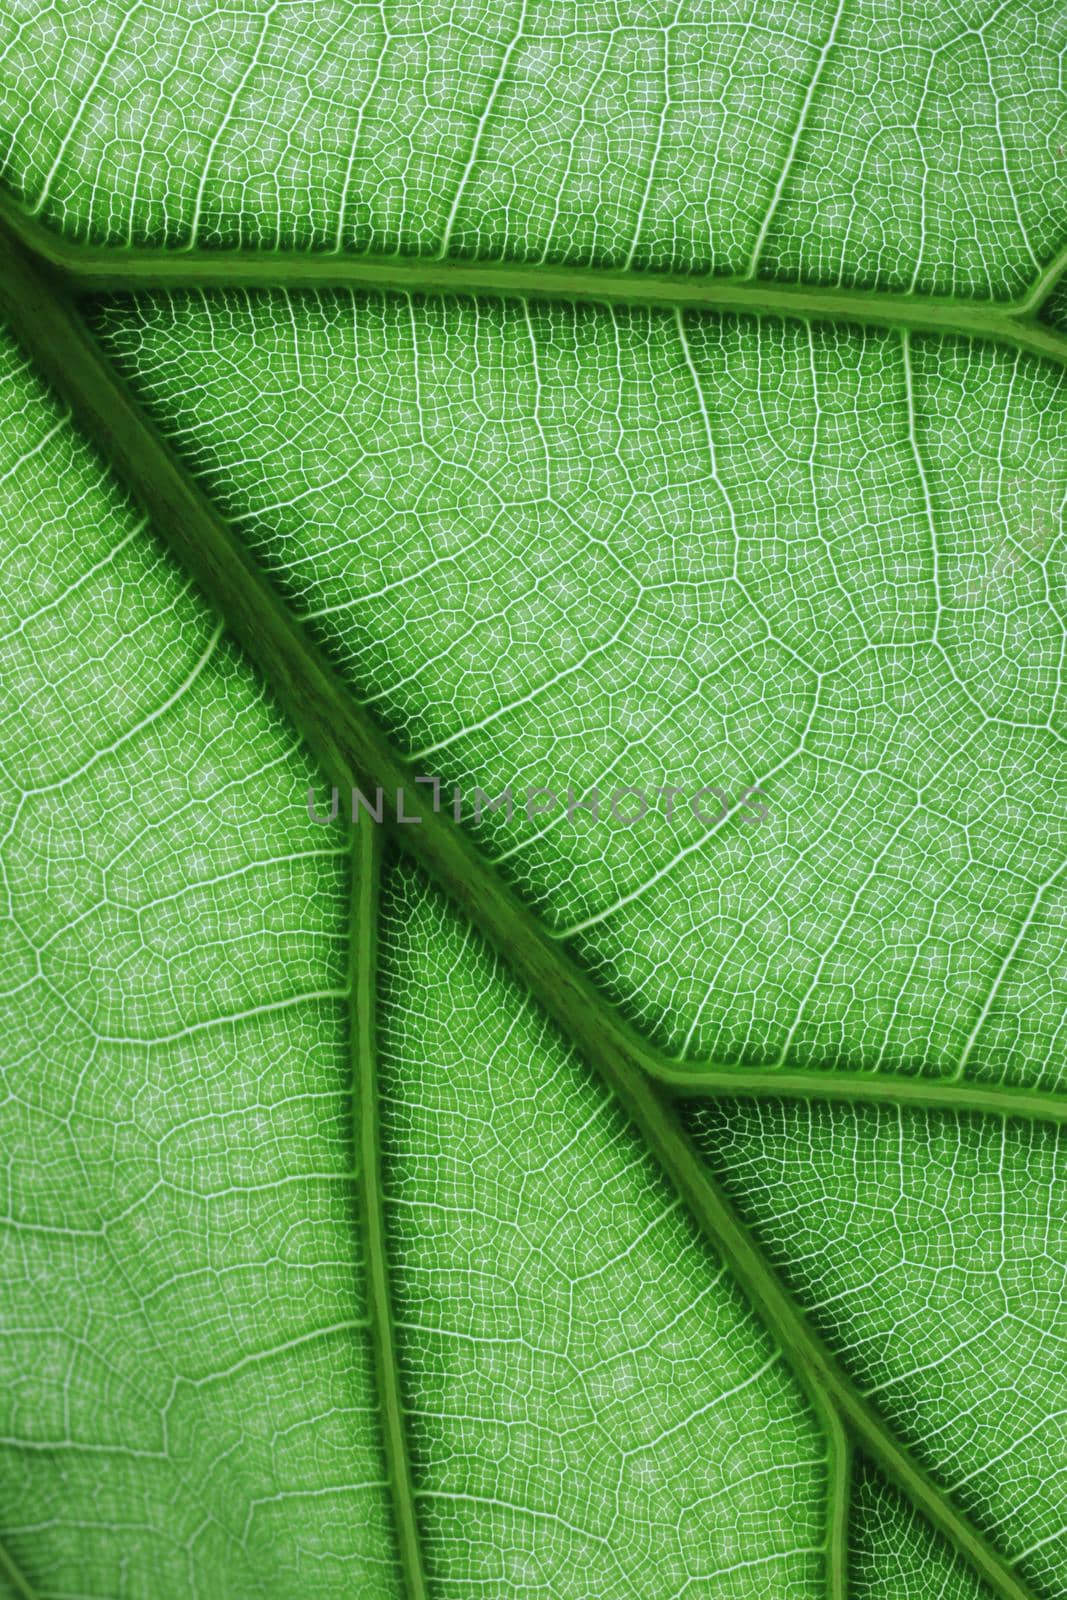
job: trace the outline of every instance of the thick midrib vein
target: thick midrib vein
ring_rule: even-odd
[[[72,293],[245,289],[338,289],[566,302],[728,313],[814,322],[834,322],[982,339],[1013,347],[1067,366],[1067,336],[1039,322],[1036,314],[1067,268],[1067,248],[1046,269],[1021,299],[1005,302],[985,302],[879,290],[854,290],[726,277],[649,273],[596,267],[417,257],[272,252],[243,249],[224,251],[149,249],[72,244],[28,216],[7,197],[0,193],[0,219],[34,257],[59,274]]]
[[[422,1559],[395,1344],[380,1153],[376,1017],[378,900],[381,859],[381,832],[368,824],[357,831],[352,853],[351,917],[349,931],[350,1013],[352,1072],[352,1121],[360,1176],[361,1210],[360,1219],[366,1260],[367,1288],[375,1378],[380,1404],[382,1433],[405,1600],[428,1600]]]
[[[41,272],[15,241],[0,234],[0,301],[25,349],[70,405],[76,420],[152,516],[154,525],[231,629],[338,788],[374,785],[405,795],[405,813],[420,822],[396,828],[397,839],[448,893],[471,922],[488,937],[571,1042],[604,1079],[768,1327],[821,1416],[837,1415],[866,1453],[952,1543],[1002,1600],[1031,1600],[1031,1592],[991,1544],[937,1487],[862,1395],[803,1314],[679,1125],[672,1106],[648,1074],[643,1049],[512,890],[497,877],[462,831],[438,814],[401,759],[341,684],[227,523],[175,458],[95,344],[77,312],[50,274]]]

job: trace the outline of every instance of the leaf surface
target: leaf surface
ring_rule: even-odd
[[[35,1593],[116,1593],[128,1571],[137,1592],[283,1592],[321,1567],[323,1592],[387,1593],[394,1557],[370,1370],[363,1274],[353,1235],[353,1161],[347,1114],[344,851],[291,802],[309,770],[299,748],[182,574],[166,560],[8,341],[3,348],[5,572],[4,867],[6,908],[3,1295],[3,1499],[6,1536],[25,1557]]]
[[[709,1597],[858,1600],[1064,1596],[1063,1120],[1065,775],[1062,306],[1064,105],[1055,7],[557,5],[27,5],[0,7],[5,180],[0,298],[17,334],[0,349],[4,713],[0,721],[6,944],[0,1582],[42,1596]],[[477,858],[431,816],[381,842],[307,812],[380,736],[418,772],[516,803],[464,824]],[[627,826],[608,797],[630,787],[659,800]],[[726,815],[707,820],[688,799],[703,784],[727,794]],[[450,291],[461,262],[481,273],[478,298]],[[527,816],[523,798],[542,785],[560,802]],[[603,814],[565,808],[596,786]]]

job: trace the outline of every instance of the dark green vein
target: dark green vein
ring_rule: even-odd
[[[345,289],[441,296],[454,295],[704,311],[813,322],[835,322],[993,341],[1067,366],[1067,336],[1039,322],[1033,312],[1048,291],[1042,279],[1021,302],[988,302],[878,290],[856,290],[686,274],[659,274],[583,266],[531,265],[511,261],[443,260],[419,257],[270,252],[245,249],[230,251],[189,251],[72,244],[25,215],[9,198],[0,195],[0,217],[28,252],[62,278],[72,293],[242,289]]]
[[[897,1438],[873,1405],[866,1400],[803,1313],[646,1076],[630,1078],[610,1056],[595,1062],[683,1198],[716,1253],[723,1258],[774,1338],[819,1415],[834,1414],[848,1434],[947,1539],[1000,1600],[1023,1600],[1032,1593],[1008,1562],[940,1489]],[[835,1494],[833,1548],[838,1569],[842,1569],[845,1506]]]
[[[357,829],[353,848],[349,953],[352,1072],[352,1116],[360,1178],[362,1231],[367,1275],[367,1289],[376,1383],[379,1398],[387,1473],[390,1488],[401,1571],[407,1600],[428,1600],[424,1575],[395,1344],[380,1152],[376,1019],[377,940],[381,833],[369,824]]]
[[[535,916],[491,869],[463,833],[432,811],[428,794],[370,717],[356,704],[225,521],[173,455],[87,331],[74,303],[0,227],[0,300],[22,344],[70,406],[84,431],[152,516],[154,524],[256,662],[331,778],[346,795],[354,784],[370,794],[379,783],[389,797],[404,792],[404,814],[419,821],[396,829],[403,844],[450,892],[468,916],[487,932],[517,972],[584,1052],[609,1049],[627,1072],[645,1071],[676,1093],[712,1093],[869,1101],[896,1101],[937,1109],[986,1111],[1054,1122],[1067,1121],[1067,1096],[964,1082],[883,1075],[748,1071],[712,1063],[681,1066],[661,1058],[613,1011]]]
[[[853,1456],[850,1438],[840,1419],[835,1416],[833,1425],[829,1431],[826,1567],[828,1600],[847,1600],[849,1570],[849,1529]]]
[[[1059,1124],[1067,1124],[1067,1094],[1009,1085],[932,1077],[907,1077],[897,1073],[832,1072],[806,1068],[794,1070],[736,1068],[695,1063],[690,1066],[667,1061],[645,1051],[645,1068],[671,1095],[685,1097],[791,1098],[860,1104],[888,1104],[960,1114],[981,1113]]]
[[[669,1100],[647,1074],[643,1049],[513,891],[497,876],[462,832],[433,810],[431,800],[367,714],[352,699],[228,525],[177,461],[94,343],[76,310],[52,275],[41,271],[10,235],[0,235],[0,302],[25,350],[68,403],[77,422],[152,516],[155,527],[245,649],[329,776],[346,793],[353,784],[402,792],[410,824],[396,827],[396,837],[495,946],[568,1038],[607,1083],[772,1334],[820,1415],[836,1414],[853,1438],[969,1562],[1001,1600],[1031,1600],[1031,1591],[978,1529],[938,1488],[861,1393],[808,1322],[682,1130]]]

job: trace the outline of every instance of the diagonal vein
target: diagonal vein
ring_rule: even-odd
[[[827,37],[810,76],[794,129],[790,145],[773,193],[764,215],[749,261],[748,276],[752,278],[756,274],[766,239],[781,200],[785,192],[805,129],[817,87],[829,56],[833,48],[844,10],[844,0],[838,0],[836,11]]]
[[[1031,1591],[1003,1557],[918,1464],[816,1333],[680,1126],[669,1099],[647,1073],[647,1053],[513,891],[500,879],[462,832],[437,813],[405,763],[369,717],[353,700],[224,519],[182,467],[101,353],[60,284],[10,237],[0,233],[0,305],[26,350],[70,406],[75,419],[153,518],[155,528],[224,618],[330,777],[340,787],[377,785],[404,796],[405,815],[418,821],[395,829],[398,840],[494,945],[580,1053],[599,1072],[771,1332],[829,1431],[834,1419],[958,1550],[1001,1600],[1031,1600]]]
[[[0,1543],[0,1576],[10,1587],[11,1593],[20,1600],[37,1600],[37,1592],[5,1547]]]

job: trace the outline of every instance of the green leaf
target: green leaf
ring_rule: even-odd
[[[921,15],[916,8],[476,5],[38,8],[13,0],[0,10],[7,196],[0,203],[0,491],[3,515],[4,1212],[0,1328],[0,1584],[28,1596],[690,1597],[881,1600],[1067,1596],[1063,1339],[1064,721],[1063,102],[1052,7]],[[347,825],[350,790],[381,787],[411,823]],[[511,787],[517,808],[471,817],[471,797]],[[651,796],[648,815],[621,823],[612,793]],[[690,804],[704,784],[727,795],[723,816]],[[560,797],[541,814],[522,804],[540,786]],[[566,807],[597,787],[602,814]]]

